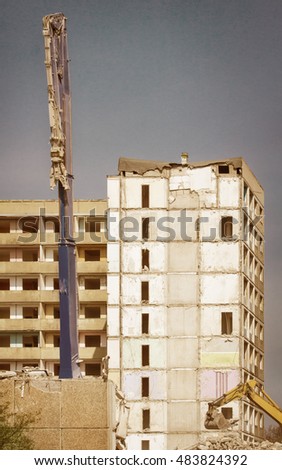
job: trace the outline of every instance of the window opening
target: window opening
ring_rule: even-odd
[[[221,332],[222,334],[231,335],[233,330],[233,323],[232,312],[222,312],[221,315]]]
[[[142,366],[148,366],[149,364],[149,345],[142,345]]]
[[[142,185],[142,208],[148,208],[149,206],[149,185]]]

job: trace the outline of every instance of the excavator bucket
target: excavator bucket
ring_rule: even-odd
[[[206,429],[225,429],[229,427],[231,423],[230,422],[230,421],[226,419],[222,413],[215,409],[215,410],[207,412],[205,420],[204,425]]]

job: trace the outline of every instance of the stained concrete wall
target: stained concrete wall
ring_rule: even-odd
[[[125,306],[122,312],[123,332],[123,336],[127,336],[134,337],[142,335],[141,325],[142,317],[142,313],[149,313],[150,336],[165,336],[167,331],[166,324],[166,306],[158,306],[146,305],[135,307]]]
[[[245,169],[230,162],[226,175],[218,166],[220,162],[194,167],[173,164],[170,169],[148,171],[145,175],[129,172],[120,177],[122,203],[120,217],[132,217],[138,227],[138,240],[131,243],[120,242],[121,256],[120,328],[122,351],[122,386],[133,407],[131,417],[132,428],[128,439],[129,447],[140,449],[142,439],[150,439],[150,449],[190,448],[204,431],[203,425],[208,402],[221,395],[241,381],[242,367],[241,335],[242,297],[242,210]],[[155,439],[155,429],[143,430],[140,415],[143,407],[148,406],[152,411],[157,403],[163,425],[160,438]],[[233,239],[229,240],[222,238],[222,217],[233,217]],[[221,316],[223,312],[232,312],[232,334],[225,335]],[[149,208],[141,208],[141,184],[148,184],[150,188]],[[141,219],[151,217],[148,242],[141,238]],[[141,366],[141,345],[150,345],[150,365]],[[148,303],[141,300],[141,281],[149,281],[150,295]],[[141,396],[141,377],[148,377],[150,382],[149,398]],[[150,265],[148,271],[142,268],[142,248],[150,249]],[[149,325],[148,334],[141,334],[141,313],[149,313]],[[254,241],[251,246],[254,252]]]
[[[161,370],[142,370],[136,371],[124,371],[123,378],[123,390],[125,390],[125,395],[126,399],[131,400],[142,400],[142,377],[149,377],[149,392],[150,400],[166,400],[168,395],[167,390],[167,379],[166,372]],[[146,403],[146,400],[143,401]]]
[[[36,419],[27,430],[33,442],[36,450],[52,449],[56,450],[83,449],[115,449],[115,437],[114,430],[116,423],[115,389],[112,382],[105,382],[97,378],[58,380],[50,379],[5,379],[0,381],[0,398],[5,402],[9,402],[11,413],[29,413]]]

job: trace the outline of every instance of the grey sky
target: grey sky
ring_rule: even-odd
[[[79,198],[103,198],[106,194],[106,174],[116,174],[118,156],[179,161],[181,151],[187,151],[192,161],[239,156],[243,156],[266,190],[266,388],[282,407],[282,386],[281,371],[282,343],[281,294],[282,252],[280,248],[282,187],[281,183],[282,115],[282,0],[34,0],[0,0],[1,14],[0,24],[1,162],[1,199],[53,198],[57,195],[49,190],[49,126],[41,19],[44,15],[61,11],[68,17],[68,29],[73,112],[73,144],[75,183],[75,196]]]

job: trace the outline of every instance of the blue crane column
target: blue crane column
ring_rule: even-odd
[[[43,17],[43,30],[45,49],[45,61],[47,76],[51,136],[50,140],[51,146],[51,160],[52,164],[50,176],[51,188],[58,184],[60,231],[60,235],[58,251],[59,257],[59,284],[60,306],[60,378],[77,378],[81,376],[79,364],[77,320],[78,316],[78,297],[76,267],[76,249],[73,234],[73,182],[72,159],[71,128],[71,102],[67,42],[66,19],[61,12]]]

